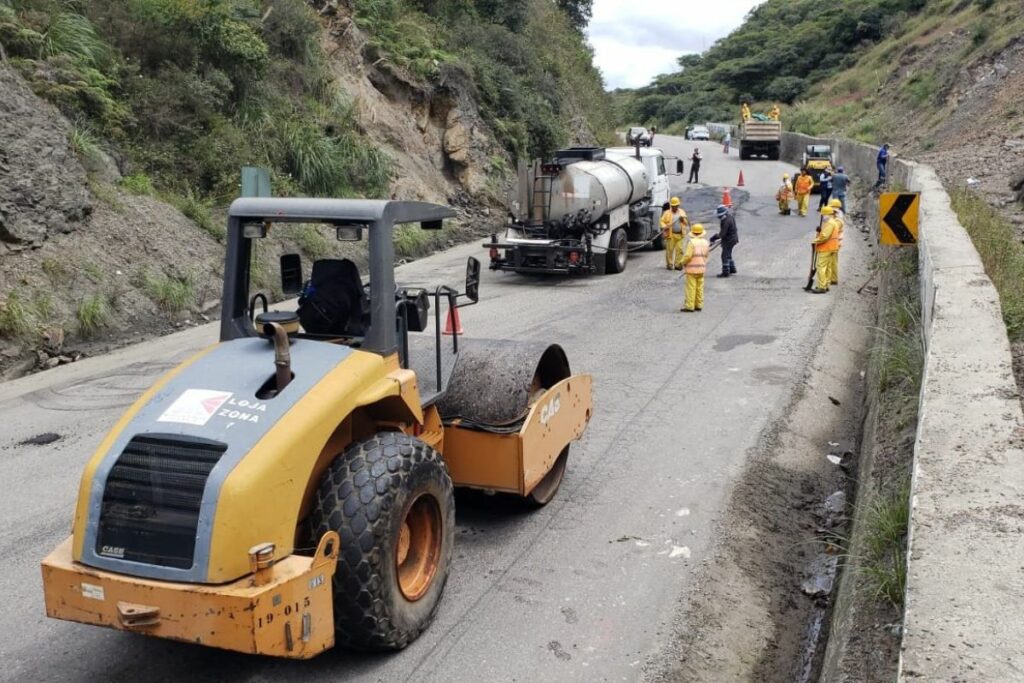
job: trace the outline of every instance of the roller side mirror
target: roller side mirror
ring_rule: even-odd
[[[468,299],[474,303],[477,303],[479,299],[479,285],[480,281],[481,265],[479,260],[473,257],[469,257],[467,261],[466,276],[465,294]]]

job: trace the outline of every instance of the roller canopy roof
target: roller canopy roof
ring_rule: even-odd
[[[291,221],[298,222],[317,221],[347,223],[371,223],[382,221],[398,224],[418,222],[431,223],[456,216],[454,210],[444,206],[424,202],[352,199],[294,198],[241,198],[232,202],[228,215],[233,218],[271,219],[275,221]]]

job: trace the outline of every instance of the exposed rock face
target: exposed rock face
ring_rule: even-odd
[[[51,235],[70,232],[91,214],[92,206],[86,183],[86,173],[68,143],[69,124],[55,109],[41,101],[8,66],[0,63],[0,242],[6,250],[16,250],[39,245]]]

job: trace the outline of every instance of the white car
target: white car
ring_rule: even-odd
[[[688,139],[693,140],[704,140],[706,141],[711,139],[710,132],[708,128],[704,126],[693,126],[688,133]]]
[[[629,129],[626,134],[626,145],[635,145],[638,140],[641,146],[650,147],[652,142],[650,132],[644,127],[637,126]]]

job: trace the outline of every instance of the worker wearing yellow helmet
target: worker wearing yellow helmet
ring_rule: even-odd
[[[790,177],[787,172],[783,177],[782,183],[778,189],[775,197],[778,203],[780,215],[791,215],[791,210],[790,203],[794,197],[793,187],[790,181]]]
[[[838,199],[830,199],[827,205],[834,210],[834,217],[838,224],[838,231],[837,235],[838,247],[831,265],[830,280],[830,284],[838,284],[839,254],[842,248],[844,233],[847,219],[845,214],[842,210],[842,202]]]
[[[769,113],[769,118],[774,121],[779,121],[781,117],[781,110],[777,104],[773,104],[773,105]]]
[[[704,278],[710,246],[708,240],[704,237],[705,232],[702,224],[694,224],[688,237],[686,249],[683,255],[683,261],[685,272],[685,292],[684,305],[681,311],[686,312],[701,311],[703,307],[704,289]]]
[[[660,224],[666,251],[666,268],[670,269],[683,270],[682,253],[682,244],[689,226],[687,215],[682,208],[678,197],[672,197],[669,203],[669,208],[662,213]]]
[[[839,229],[839,223],[835,218],[835,210],[829,206],[825,206],[820,213],[824,218],[824,222],[812,242],[816,257],[816,275],[815,286],[811,291],[817,294],[828,293],[832,278],[832,265],[839,247],[837,234]]]

